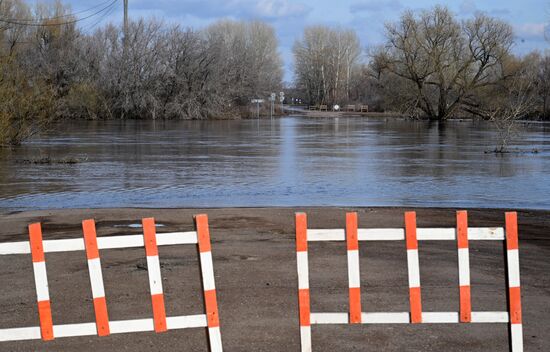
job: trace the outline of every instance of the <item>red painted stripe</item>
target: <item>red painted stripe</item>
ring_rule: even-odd
[[[468,239],[468,218],[467,211],[458,211],[456,215],[457,225],[457,238],[458,248],[461,249],[469,248]]]
[[[347,250],[359,250],[358,235],[358,224],[357,213],[346,213],[346,234],[347,246]]]
[[[86,251],[87,255],[87,259],[95,259],[99,258],[99,252],[97,242],[96,229],[94,220],[86,220],[82,222],[84,237]]]
[[[29,233],[31,252],[33,262],[44,262],[45,258],[43,246],[42,232],[40,223],[36,223],[29,225],[28,230],[29,228]]]
[[[110,335],[110,331],[108,313],[106,302],[106,297],[98,297],[93,300],[96,319],[96,323],[98,336],[106,336]]]
[[[195,224],[198,237],[198,243],[200,253],[207,252],[211,252],[211,242],[207,215],[203,214],[195,215]]]
[[[522,317],[521,296],[521,292],[520,287],[510,287],[509,290],[509,296],[510,324],[522,324]]]
[[[349,288],[349,316],[350,324],[359,324],[362,322],[361,315],[361,288]]]
[[[156,295],[151,295],[152,299],[153,315],[155,332],[159,333],[167,331],[166,316],[164,300],[164,294],[158,294]]]
[[[460,321],[463,323],[467,323],[471,322],[471,290],[470,286],[460,286]]]
[[[40,321],[41,335],[43,340],[45,341],[54,340],[53,329],[53,324],[51,310],[51,306],[50,301],[39,301],[38,304],[39,317]]]
[[[420,287],[409,288],[410,298],[410,305],[411,323],[422,323],[422,312],[421,295],[421,291]]]
[[[416,218],[416,212],[405,212],[405,219],[406,241],[406,248],[409,250],[418,249],[417,233]]]
[[[156,231],[155,222],[154,218],[144,218],[142,220],[144,239],[145,248],[147,256],[158,256],[158,249],[156,239]]]
[[[216,294],[216,290],[211,290],[207,291],[204,291],[205,304],[208,326],[211,328],[220,326]]]
[[[512,250],[519,249],[518,231],[517,216],[517,212],[509,212],[505,214],[506,226],[506,242],[508,250]]]
[[[311,315],[310,308],[310,296],[309,289],[300,289],[299,292],[299,310],[300,322],[300,326],[309,326],[311,325],[310,316]]]
[[[297,252],[302,252],[308,250],[307,237],[307,215],[304,213],[296,213],[295,218],[296,240],[296,248]]]

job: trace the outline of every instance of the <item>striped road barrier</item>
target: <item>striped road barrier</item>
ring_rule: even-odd
[[[43,240],[41,223],[29,224],[29,241],[0,244],[0,255],[31,254],[33,265],[38,308],[39,326],[22,328],[0,329],[0,342],[41,339],[45,341],[63,337],[90,336],[94,335],[105,336],[112,334],[152,331],[159,333],[169,330],[204,327],[208,329],[209,347],[212,352],[223,352],[220,330],[208,219],[206,215],[196,215],[195,220],[196,232],[157,233],[154,218],[142,219],[143,235],[114,236],[97,237],[94,219],[82,221],[84,238],[51,240]],[[153,315],[151,319],[141,319],[117,321],[109,321],[99,250],[129,248],[144,247],[146,256]],[[52,306],[49,294],[45,253],[86,251],[96,321],[89,323],[54,325],[52,317]],[[183,245],[196,244],[198,249],[206,314],[167,317],[165,309],[158,246]]]
[[[297,213],[295,217],[298,282],[299,314],[301,342],[301,352],[312,352],[311,325],[320,324],[402,324],[471,323],[509,323],[510,352],[523,352],[522,318],[519,270],[517,214],[515,212],[505,213],[505,228],[476,228],[468,227],[467,211],[459,211],[456,216],[457,222],[456,228],[416,228],[416,212],[405,212],[405,229],[358,229],[357,213],[347,213],[346,218],[346,229],[308,229],[306,213]],[[405,241],[407,253],[410,312],[363,312],[361,308],[361,297],[359,255],[359,241]],[[311,312],[310,307],[309,273],[308,262],[308,243],[318,241],[347,241],[347,249],[349,292],[349,313],[329,313]],[[458,254],[459,290],[460,299],[459,312],[423,312],[422,306],[418,247],[418,241],[457,241]],[[508,287],[508,311],[492,312],[472,311],[470,291],[470,271],[468,241],[504,241],[506,245],[506,267]]]

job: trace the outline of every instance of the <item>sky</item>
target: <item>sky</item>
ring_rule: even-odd
[[[438,4],[447,6],[461,19],[472,17],[478,11],[507,21],[513,26],[516,37],[515,53],[522,55],[534,50],[544,51],[550,48],[544,34],[550,27],[550,0],[506,0],[494,1],[478,0],[438,1],[416,0],[239,0],[129,0],[129,18],[153,17],[188,27],[199,29],[219,19],[226,18],[241,20],[259,19],[271,23],[278,34],[281,54],[285,63],[285,81],[290,82],[293,76],[292,63],[292,46],[295,40],[301,36],[304,27],[311,25],[322,24],[338,27],[355,29],[364,48],[381,44],[384,38],[384,23],[396,21],[404,10],[415,10],[428,9]],[[120,0],[115,9],[99,23],[97,19],[90,19],[82,23],[83,29],[92,30],[96,26],[108,22],[121,23],[123,15],[123,1]],[[75,12],[87,9],[106,0],[64,0],[65,3],[70,4]]]

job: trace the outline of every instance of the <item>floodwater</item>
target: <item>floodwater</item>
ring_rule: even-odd
[[[215,121],[81,121],[65,123],[49,133],[36,137],[15,150],[0,152],[0,207],[3,211],[62,208],[117,207],[230,207],[265,206],[376,206],[484,207],[550,209],[550,125],[537,123],[522,126],[512,148],[522,152],[504,155],[486,154],[486,150],[494,149],[496,133],[489,123],[466,121],[431,125],[427,122],[387,119],[289,117],[275,120]],[[36,164],[27,162],[47,157],[56,160],[76,158],[82,161],[76,164]]]

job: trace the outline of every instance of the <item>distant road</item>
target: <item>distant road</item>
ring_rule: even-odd
[[[310,117],[341,117],[345,116],[366,117],[403,117],[396,113],[367,112],[363,112],[339,111],[328,111],[310,110],[305,106],[295,106],[285,105],[284,108],[287,112],[304,115]]]
[[[344,112],[328,111],[310,110],[305,106],[291,106],[285,105],[284,108],[285,110],[293,113],[305,115],[309,117],[336,117],[344,115]]]

